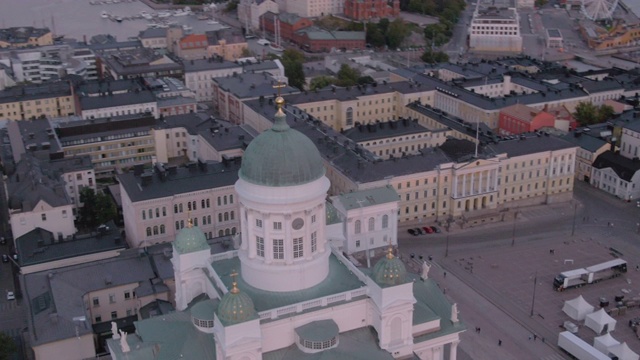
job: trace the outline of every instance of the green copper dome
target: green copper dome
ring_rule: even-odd
[[[401,260],[392,254],[392,248],[390,247],[387,255],[378,261],[374,267],[372,274],[373,281],[382,286],[388,286],[399,285],[405,283],[407,272],[405,266]]]
[[[218,317],[224,325],[232,325],[256,318],[257,316],[252,299],[245,293],[241,292],[237,287],[237,283],[233,281],[232,289],[223,296],[218,307]]]
[[[318,150],[314,143],[306,136],[299,132],[290,128],[286,122],[286,116],[280,108],[275,117],[275,122],[272,128],[257,136],[248,146],[243,156],[239,177],[248,182],[259,185],[278,187],[299,185],[311,182],[323,176],[325,172],[324,166]]]
[[[189,223],[187,227],[184,228],[179,231],[173,244],[178,253],[183,254],[204,250],[211,249],[207,242],[204,234],[200,228],[192,226],[191,219],[189,219]]]

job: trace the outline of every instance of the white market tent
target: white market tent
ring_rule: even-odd
[[[600,310],[587,315],[585,319],[585,325],[593,330],[599,335],[607,326],[607,332],[614,331],[615,327],[617,321],[607,314],[602,307]]]
[[[620,344],[620,342],[613,338],[610,334],[611,333],[606,333],[606,334],[594,338],[594,342],[593,346],[598,350],[606,354],[608,353],[608,348],[613,346],[616,345]]]
[[[634,352],[627,346],[626,342],[609,347],[608,350],[609,353],[614,355],[620,360],[639,360],[640,356]]]
[[[581,295],[576,298],[571,300],[565,301],[562,311],[568,315],[571,318],[578,321],[584,320],[586,316],[594,311],[594,306],[590,305]]]

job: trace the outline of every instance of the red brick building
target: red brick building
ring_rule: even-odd
[[[176,53],[180,57],[184,59],[200,59],[207,56],[207,47],[209,46],[207,36],[203,34],[192,34],[186,36],[179,40]]]
[[[555,127],[555,116],[545,111],[540,110],[521,104],[515,104],[501,109],[499,116],[499,133],[507,135],[515,135],[527,132],[531,132],[539,129],[543,127]]]
[[[275,33],[276,18],[279,20],[280,34],[281,40],[294,41],[295,33],[299,30],[310,27],[314,24],[310,19],[299,17],[298,15],[290,13],[283,13],[277,14],[270,12],[268,12],[261,16],[260,22],[267,33],[274,35]]]
[[[385,18],[398,16],[400,12],[399,0],[393,0],[389,1],[385,0],[346,0],[344,4],[344,13],[346,17],[359,21],[368,20],[376,18]]]
[[[296,34],[294,42],[300,46],[303,50],[311,52],[329,52],[332,48],[346,50],[353,50],[364,49],[366,44],[366,37],[364,31],[337,31],[333,32],[322,30],[318,30],[309,28],[298,31]]]

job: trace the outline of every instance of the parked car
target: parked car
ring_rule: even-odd
[[[415,229],[409,229],[407,230],[409,234],[415,236],[419,234],[417,233],[416,233]]]
[[[432,228],[430,227],[427,226],[423,227],[423,229],[426,234],[430,234],[434,232]]]
[[[434,226],[429,227],[432,229],[434,233],[441,233],[441,231],[438,227]]]
[[[9,258],[8,255],[4,254],[2,256],[2,261],[3,263],[7,263],[9,262]]]
[[[10,291],[8,291],[6,296],[7,300],[15,300],[15,296],[14,292]]]
[[[419,234],[417,235],[422,235],[426,234],[426,232],[420,228],[415,228],[415,231]]]

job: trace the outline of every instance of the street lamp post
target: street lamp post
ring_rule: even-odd
[[[445,258],[448,257],[449,245],[449,235],[447,234],[446,240],[445,257]],[[639,225],[639,230],[640,228],[640,223]]]
[[[516,220],[518,215],[518,211],[516,209],[516,212],[514,214],[513,224],[512,237],[512,241],[511,246],[514,246],[515,244],[516,225]]]
[[[573,222],[571,236],[574,236],[576,224],[577,209],[578,205],[576,202],[574,205],[574,211]]]
[[[530,317],[533,317],[534,311],[535,298],[537,282],[537,270],[534,277],[533,291],[532,296],[531,310],[530,313]]]

